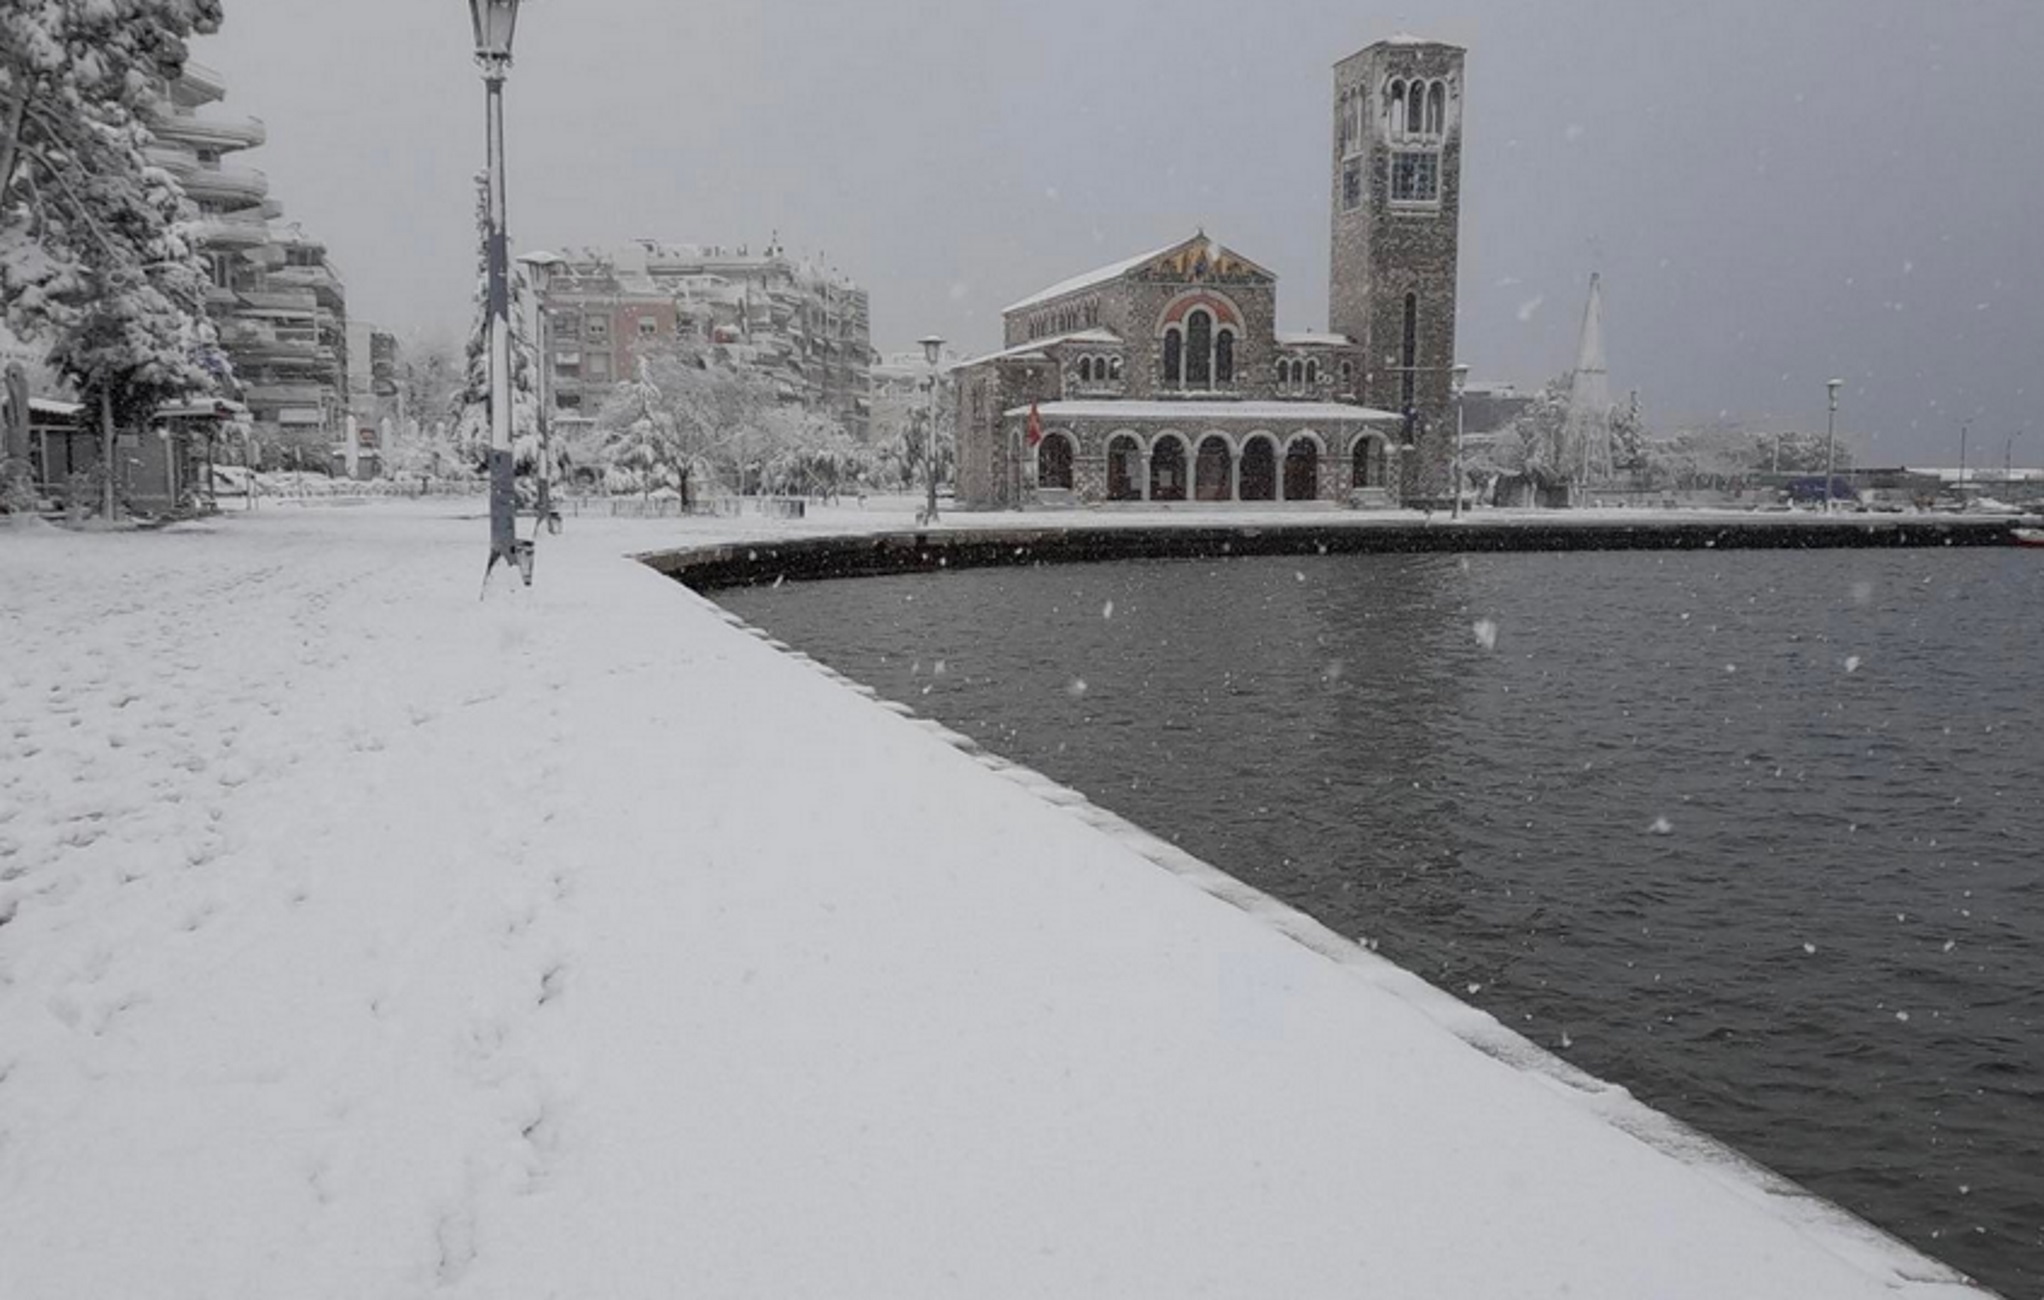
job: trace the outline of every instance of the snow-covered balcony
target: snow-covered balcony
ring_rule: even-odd
[[[219,72],[196,60],[186,59],[181,76],[170,88],[170,97],[173,103],[186,108],[223,99],[227,90],[224,78]]]
[[[156,118],[151,125],[152,132],[159,140],[179,142],[196,148],[231,151],[257,147],[266,142],[266,126],[259,117],[233,118],[193,112],[178,112]]]
[[[316,299],[310,290],[290,290],[267,288],[258,290],[245,290],[240,295],[243,302],[250,308],[274,311],[296,312],[311,315],[317,308]]]
[[[246,248],[259,247],[268,243],[271,235],[266,219],[250,211],[210,213],[193,223],[193,234],[203,246],[211,248]]]
[[[261,203],[268,195],[267,175],[258,169],[226,166],[201,162],[190,174],[181,178],[188,194],[196,201],[203,203],[208,201],[249,205]]]

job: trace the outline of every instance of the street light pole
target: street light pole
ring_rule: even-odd
[[[531,583],[531,551],[516,541],[516,502],[512,445],[512,398],[502,94],[508,72],[519,0],[469,0],[476,36],[476,56],[486,85],[488,164],[488,218],[487,245],[490,444],[488,463],[490,483],[491,545],[485,578],[500,560],[520,567],[526,585]]]
[[[1844,380],[1835,378],[1827,381],[1828,401],[1824,497],[1824,509],[1827,514],[1832,511],[1835,438],[1835,420],[1839,404],[1839,392]]]
[[[1454,400],[1456,420],[1456,434],[1452,490],[1454,494],[1451,509],[1451,518],[1458,520],[1461,516],[1464,485],[1463,459],[1464,443],[1464,403],[1467,377],[1470,369],[1467,364],[1457,363],[1451,369],[1451,387]]]
[[[937,410],[938,366],[944,341],[941,337],[932,335],[919,340],[929,368],[927,381],[929,393],[926,411],[927,500],[922,519],[925,524],[934,524],[938,521],[937,488],[938,469],[937,460],[938,445],[936,424]]]
[[[1958,483],[1962,494],[1967,478],[1967,447],[1970,430],[1970,421],[1962,421],[1960,444],[1960,461]]]

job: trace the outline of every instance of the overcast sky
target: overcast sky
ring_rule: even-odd
[[[1842,418],[1866,461],[1956,461],[1959,423],[1973,419],[1973,458],[1997,461],[2015,429],[2018,461],[2044,462],[2044,15],[2040,0],[1487,0],[1375,12],[1341,0],[1028,0],[723,0],[526,0],[508,95],[511,230],[518,249],[666,241],[761,245],[777,229],[790,249],[817,254],[871,290],[875,346],[893,351],[934,330],[971,352],[996,343],[999,308],[1047,283],[1185,235],[1200,227],[1278,273],[1284,327],[1325,327],[1331,64],[1357,47],[1404,29],[1469,46],[1460,345],[1477,376],[1534,385],[1570,365],[1590,271],[1603,270],[1613,389],[1638,388],[1655,427],[1718,416],[1821,428],[1825,378],[1847,379]],[[455,337],[466,327],[474,270],[471,179],[483,156],[482,95],[461,0],[227,0],[228,26],[194,53],[228,77],[228,109],[266,119],[270,143],[249,157],[305,232],[327,241],[349,284],[351,312],[409,336]]]

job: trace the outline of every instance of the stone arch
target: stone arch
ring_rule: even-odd
[[[1279,482],[1276,442],[1268,433],[1258,431],[1244,439],[1239,455],[1238,500],[1273,501],[1277,499]]]
[[[1350,451],[1352,489],[1387,487],[1389,470],[1386,439],[1381,435],[1368,430],[1356,436]]]
[[[1107,473],[1107,500],[1112,501],[1137,501],[1145,499],[1146,477],[1144,448],[1141,438],[1132,431],[1121,430],[1111,434],[1106,443]]]
[[[1046,433],[1036,449],[1036,481],[1039,489],[1058,489],[1069,490],[1074,487],[1074,443],[1064,431],[1051,431]]]
[[[1315,500],[1319,497],[1320,465],[1324,450],[1318,435],[1305,430],[1289,438],[1286,445],[1282,474],[1282,499],[1288,501]]]
[[[1184,501],[1188,495],[1188,451],[1185,437],[1175,432],[1165,432],[1157,435],[1151,444],[1149,459],[1149,486],[1148,499],[1159,501]]]
[[[1204,502],[1233,500],[1234,492],[1235,454],[1229,440],[1219,432],[1210,432],[1199,440],[1194,460],[1193,477],[1193,499]]]

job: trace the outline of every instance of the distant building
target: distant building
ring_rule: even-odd
[[[1276,275],[1202,233],[1052,286],[1005,309],[1003,350],[955,368],[960,500],[980,509],[1062,501],[1348,501],[1379,505],[1445,498],[1454,438],[1451,380],[1459,208],[1463,51],[1453,46],[1397,37],[1337,64],[1332,105],[1333,218],[1329,332],[1278,330]]]
[[[549,375],[558,420],[592,420],[613,386],[630,375],[641,344],[683,334],[704,341],[735,365],[766,378],[780,399],[835,418],[855,439],[869,436],[871,350],[867,292],[847,279],[791,257],[775,243],[760,251],[648,242],[612,255],[589,252],[570,255],[549,277],[542,304],[547,320]]]
[[[207,304],[239,386],[238,397],[249,409],[259,438],[325,450],[339,445],[349,421],[348,355],[345,290],[323,244],[290,228],[287,233],[273,229],[272,222],[283,214],[262,172],[229,161],[234,155],[264,144],[267,132],[261,120],[224,114],[213,108],[227,93],[222,77],[203,65],[188,61],[181,77],[168,89],[151,121],[150,160],[175,175],[201,215],[195,232],[212,281]]]
[[[929,401],[930,366],[921,350],[888,353],[875,359],[870,372],[871,402],[870,441],[876,444],[898,443],[903,437],[921,429],[922,412]],[[947,350],[938,363],[941,372],[957,364],[958,358]],[[940,412],[940,418],[949,418],[949,408]],[[940,392],[949,385],[940,383]]]
[[[348,321],[349,388],[349,418],[336,454],[349,478],[375,478],[384,474],[392,441],[401,435],[404,413],[397,369],[397,339],[365,321]]]

